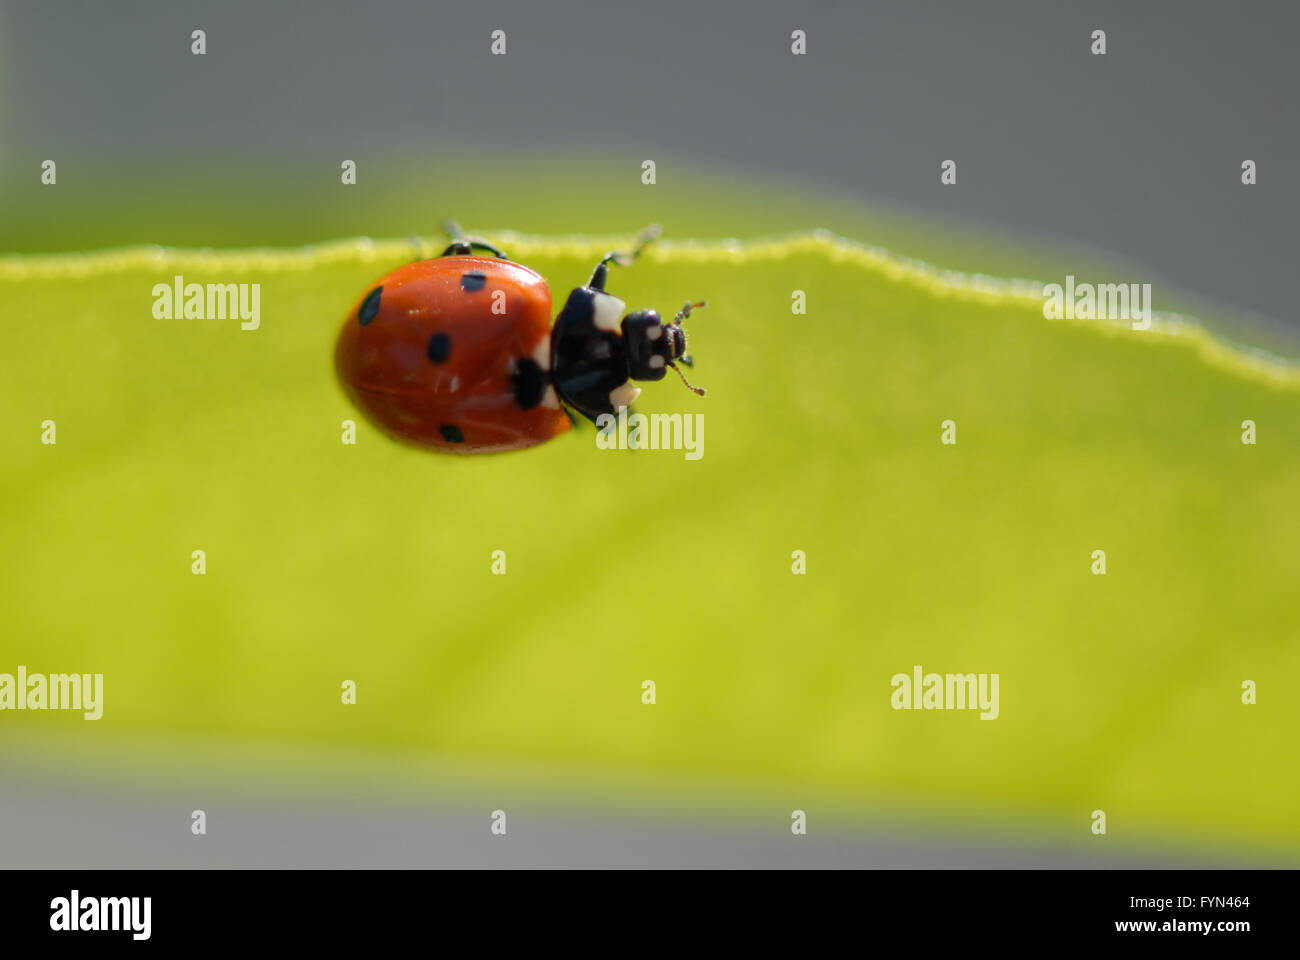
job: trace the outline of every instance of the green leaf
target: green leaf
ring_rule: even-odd
[[[689,323],[701,400],[670,380],[647,386],[639,410],[705,414],[704,458],[691,463],[679,451],[603,452],[589,429],[519,453],[463,459],[398,447],[361,420],[355,447],[340,443],[340,422],[357,416],[335,384],[331,351],[343,316],[375,279],[413,255],[407,241],[351,241],[300,249],[203,252],[143,248],[99,254],[2,258],[0,548],[5,670],[105,673],[105,736],[197,735],[569,765],[612,779],[626,771],[732,779],[798,795],[820,790],[852,810],[921,800],[947,810],[1042,818],[1085,835],[1090,811],[1106,808],[1115,844],[1164,831],[1205,841],[1300,849],[1296,613],[1300,563],[1300,380],[1293,366],[1230,349],[1178,318],[1160,317],[1152,330],[1044,320],[1040,287],[952,275],[820,234],[744,243],[663,241],[630,269],[615,268],[610,289],[630,305],[670,312],[687,299],[710,301]],[[155,320],[151,288],[179,274],[187,281],[261,284],[261,328],[244,332],[237,320]],[[891,676],[924,670],[1000,674],[1000,715],[890,709]],[[594,258],[629,238],[548,238],[479,230],[549,278],[556,300],[588,277]],[[10,742],[84,720],[26,713],[0,717]],[[341,681],[358,683],[358,706],[340,706]],[[508,574],[491,575],[491,551],[507,551]],[[1259,704],[1240,703],[1241,681],[1258,683]],[[940,423],[956,421],[958,444],[940,444]],[[791,574],[792,550],[807,551],[807,575]],[[1258,423],[1258,445],[1240,442],[1244,419]],[[1107,575],[1090,573],[1094,549],[1107,551]],[[45,419],[57,421],[57,445],[39,442]],[[807,292],[807,315],[791,314],[792,291]],[[195,549],[207,551],[207,575],[190,573]],[[657,704],[640,702],[645,679],[657,683]]]

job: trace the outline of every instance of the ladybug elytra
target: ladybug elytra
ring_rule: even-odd
[[[631,253],[609,253],[597,264],[587,285],[574,289],[551,325],[551,293],[545,279],[483,240],[466,237],[451,223],[453,241],[439,257],[410,263],[389,273],[362,297],[343,323],[335,353],[337,371],[346,394],[373,423],[395,439],[442,452],[483,453],[520,449],[539,444],[571,428],[574,411],[592,421],[630,405],[641,391],[629,381],[658,381],[672,366],[689,389],[702,396],[705,391],[690,384],[677,364],[691,365],[681,322],[704,302],[688,303],[668,322],[650,308],[625,313],[626,304],[605,291],[610,263],[629,265],[658,234],[657,227],[646,230]]]

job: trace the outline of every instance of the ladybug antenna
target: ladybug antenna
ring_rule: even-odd
[[[705,396],[707,391],[703,388],[694,386],[685,376],[679,368],[676,363],[669,362],[668,366],[672,367],[679,376],[686,387],[699,396]]]
[[[684,306],[675,316],[671,322],[677,323],[690,317],[693,310],[700,309],[707,306],[707,301],[700,301],[695,303],[687,302]]]
[[[656,223],[644,228],[638,236],[636,245],[631,252],[611,251],[604,256],[594,270],[588,286],[600,291],[604,290],[608,274],[608,264],[613,263],[623,266],[630,266],[639,256],[647,246],[660,236],[662,232],[662,227]]]

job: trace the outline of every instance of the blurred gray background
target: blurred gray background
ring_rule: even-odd
[[[500,765],[506,779],[478,779],[435,766],[413,778],[408,773],[423,762],[345,748],[303,747],[326,761],[287,780],[272,773],[230,767],[207,742],[190,739],[182,747],[192,758],[149,773],[83,754],[75,766],[0,747],[0,868],[434,868],[863,869],[1076,868],[1083,869],[1295,867],[1286,857],[1259,850],[1189,849],[1186,836],[1161,836],[1148,825],[1139,841],[1121,827],[1105,838],[1091,837],[1086,810],[1068,821],[1022,816],[1009,820],[954,819],[938,809],[877,808],[865,817],[799,784],[771,793],[708,778],[691,778],[689,791],[672,790],[673,778],[660,776],[643,801],[600,790],[550,789],[556,767]],[[797,838],[790,831],[792,809],[805,809],[809,833]],[[495,837],[489,829],[494,809],[507,814],[507,835]],[[200,808],[207,814],[207,835],[191,834],[191,813]],[[265,745],[241,744],[244,755],[273,756]]]
[[[964,0],[844,2],[655,0],[639,4],[524,0],[460,3],[401,0],[6,1],[0,9],[0,209],[32,187],[41,158],[58,156],[61,172],[115,158],[177,155],[295,157],[314,150],[366,160],[402,150],[459,151],[469,171],[479,154],[589,149],[626,159],[663,155],[684,157],[717,172],[777,177],[917,218],[1045,245],[1094,250],[1133,265],[1143,279],[1171,283],[1235,316],[1300,330],[1292,284],[1297,253],[1300,61],[1295,52],[1300,6],[1293,2],[976,2]],[[0,866],[342,865],[963,866],[1168,863],[1161,854],[1096,859],[1035,844],[893,831],[820,836],[792,849],[787,826],[669,826],[646,818],[515,807],[510,843],[493,844],[478,806],[311,806],[318,797],[194,799],[183,789],[96,786],[10,761],[0,779]],[[188,809],[209,806],[215,833],[200,847],[188,834]],[[206,29],[210,52],[198,65],[189,54],[189,32]],[[488,57],[489,33],[507,31],[509,55]],[[940,186],[939,163],[958,161],[958,187]],[[1089,55],[1090,32],[1107,30],[1109,54]],[[1241,160],[1258,162],[1259,185],[1240,185]],[[807,30],[808,55],[790,56],[790,33]],[[22,249],[22,224],[9,222],[5,249]],[[78,236],[73,217],[54,228]]]
[[[1299,326],[1292,287],[1300,197],[1300,59],[1295,54],[1300,6],[1290,0],[1096,0],[1089,2],[942,0],[739,0],[626,3],[514,0],[461,4],[423,0],[152,0],[7,0],[0,8],[0,163],[35,163],[52,154],[73,162],[146,151],[289,156],[316,149],[366,160],[405,147],[462,153],[468,167],[483,149],[508,154],[563,147],[624,157],[680,155],[720,171],[781,176],[920,218],[934,218],[1027,242],[1093,247],[1134,266],[1143,279],[1172,285],[1236,314]],[[192,27],[206,29],[210,51],[199,65],[187,50]],[[958,161],[958,187],[941,187],[937,167],[944,158]],[[498,27],[508,33],[508,56],[488,56],[489,34]],[[808,32],[808,55],[794,58],[788,49],[792,28]],[[1107,30],[1108,55],[1089,55],[1090,32]],[[1240,185],[1241,160],[1258,162],[1259,185]]]

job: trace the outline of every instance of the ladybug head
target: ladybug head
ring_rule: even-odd
[[[656,381],[664,377],[669,366],[675,370],[689,389],[703,397],[706,391],[691,384],[677,365],[693,366],[692,360],[686,353],[686,334],[680,322],[690,315],[691,310],[706,306],[701,302],[686,305],[671,321],[665,322],[655,310],[639,310],[628,314],[621,323],[630,376],[633,380]]]

